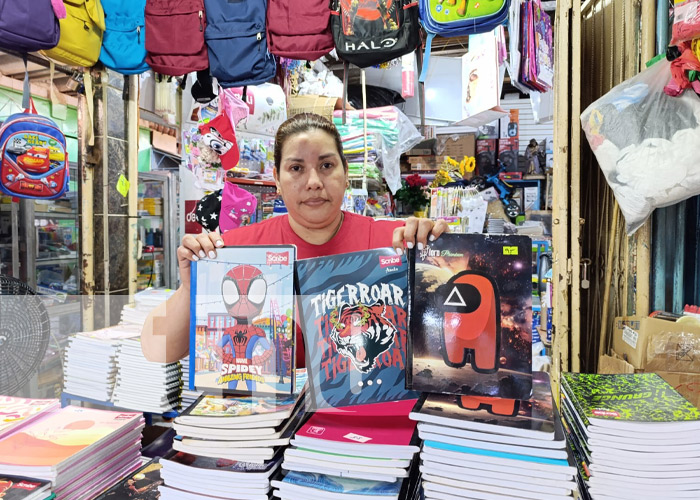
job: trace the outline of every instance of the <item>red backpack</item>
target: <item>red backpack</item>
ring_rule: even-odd
[[[164,75],[179,76],[192,72],[206,69],[209,65],[207,47],[204,37],[205,28],[207,24],[203,0],[147,0],[145,11],[145,47],[147,51],[146,63],[156,72]]]
[[[267,38],[270,52],[275,55],[286,58],[313,61],[331,52],[334,47],[334,43],[330,28],[330,12],[328,0],[269,0],[267,14]]]

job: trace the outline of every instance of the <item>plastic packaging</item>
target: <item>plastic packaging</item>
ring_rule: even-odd
[[[404,113],[394,106],[367,109],[367,134],[375,133],[381,135],[381,146],[378,151],[380,160],[383,167],[383,175],[391,192],[395,193],[401,186],[400,155],[412,148],[423,139],[415,126]],[[362,110],[346,111],[346,124],[342,125],[342,111],[335,111],[333,121],[343,138],[363,133],[364,127],[364,114]]]
[[[625,218],[627,234],[633,234],[656,208],[672,205],[700,193],[700,98],[688,90],[678,97],[670,97],[663,92],[671,76],[670,63],[664,59],[624,82],[590,105],[581,115],[582,128]]]
[[[700,37],[700,0],[675,0],[674,5],[674,21],[672,31],[672,39],[669,45],[677,45],[682,42],[691,40]]]

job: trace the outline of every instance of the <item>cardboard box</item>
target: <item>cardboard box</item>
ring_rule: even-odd
[[[518,158],[519,152],[519,142],[518,138],[502,138],[498,140],[498,157],[501,162],[505,164],[506,168],[506,172],[513,172],[520,171]]]
[[[290,96],[288,99],[288,118],[303,113],[315,113],[325,117],[332,121],[333,119],[333,113],[339,98],[311,95],[302,95],[300,96]]]
[[[649,317],[632,316],[628,317],[616,317],[613,334],[613,350],[619,354],[637,369],[650,371],[652,366],[654,370],[694,372],[700,373],[700,329],[685,323],[680,323]],[[649,344],[652,346],[651,357],[647,353]]]
[[[660,376],[680,393],[684,397],[691,403],[698,408],[700,408],[700,374],[696,373],[669,372],[663,371],[657,371],[656,373]]]
[[[635,372],[634,367],[622,359],[617,354],[613,352],[612,355],[602,355],[599,360],[597,373],[602,374],[610,374],[633,373]]]
[[[460,161],[464,156],[474,157],[476,153],[476,135],[471,133],[467,134],[437,135],[436,152],[439,155],[449,156],[458,161]]]

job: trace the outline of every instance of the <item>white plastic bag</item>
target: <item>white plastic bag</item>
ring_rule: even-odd
[[[590,105],[581,115],[582,128],[625,218],[627,234],[632,234],[639,228],[656,208],[672,205],[700,193],[700,98],[692,92],[687,91],[678,97],[669,97],[663,90],[671,77],[669,61],[663,59],[632,78],[624,82]]]

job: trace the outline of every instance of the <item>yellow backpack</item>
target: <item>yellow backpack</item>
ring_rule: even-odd
[[[99,0],[63,0],[67,13],[66,18],[60,20],[60,39],[58,45],[52,49],[43,51],[45,55],[57,61],[70,65],[86,67],[91,67],[98,61],[101,49],[102,39],[105,28],[105,21],[104,12]]]

